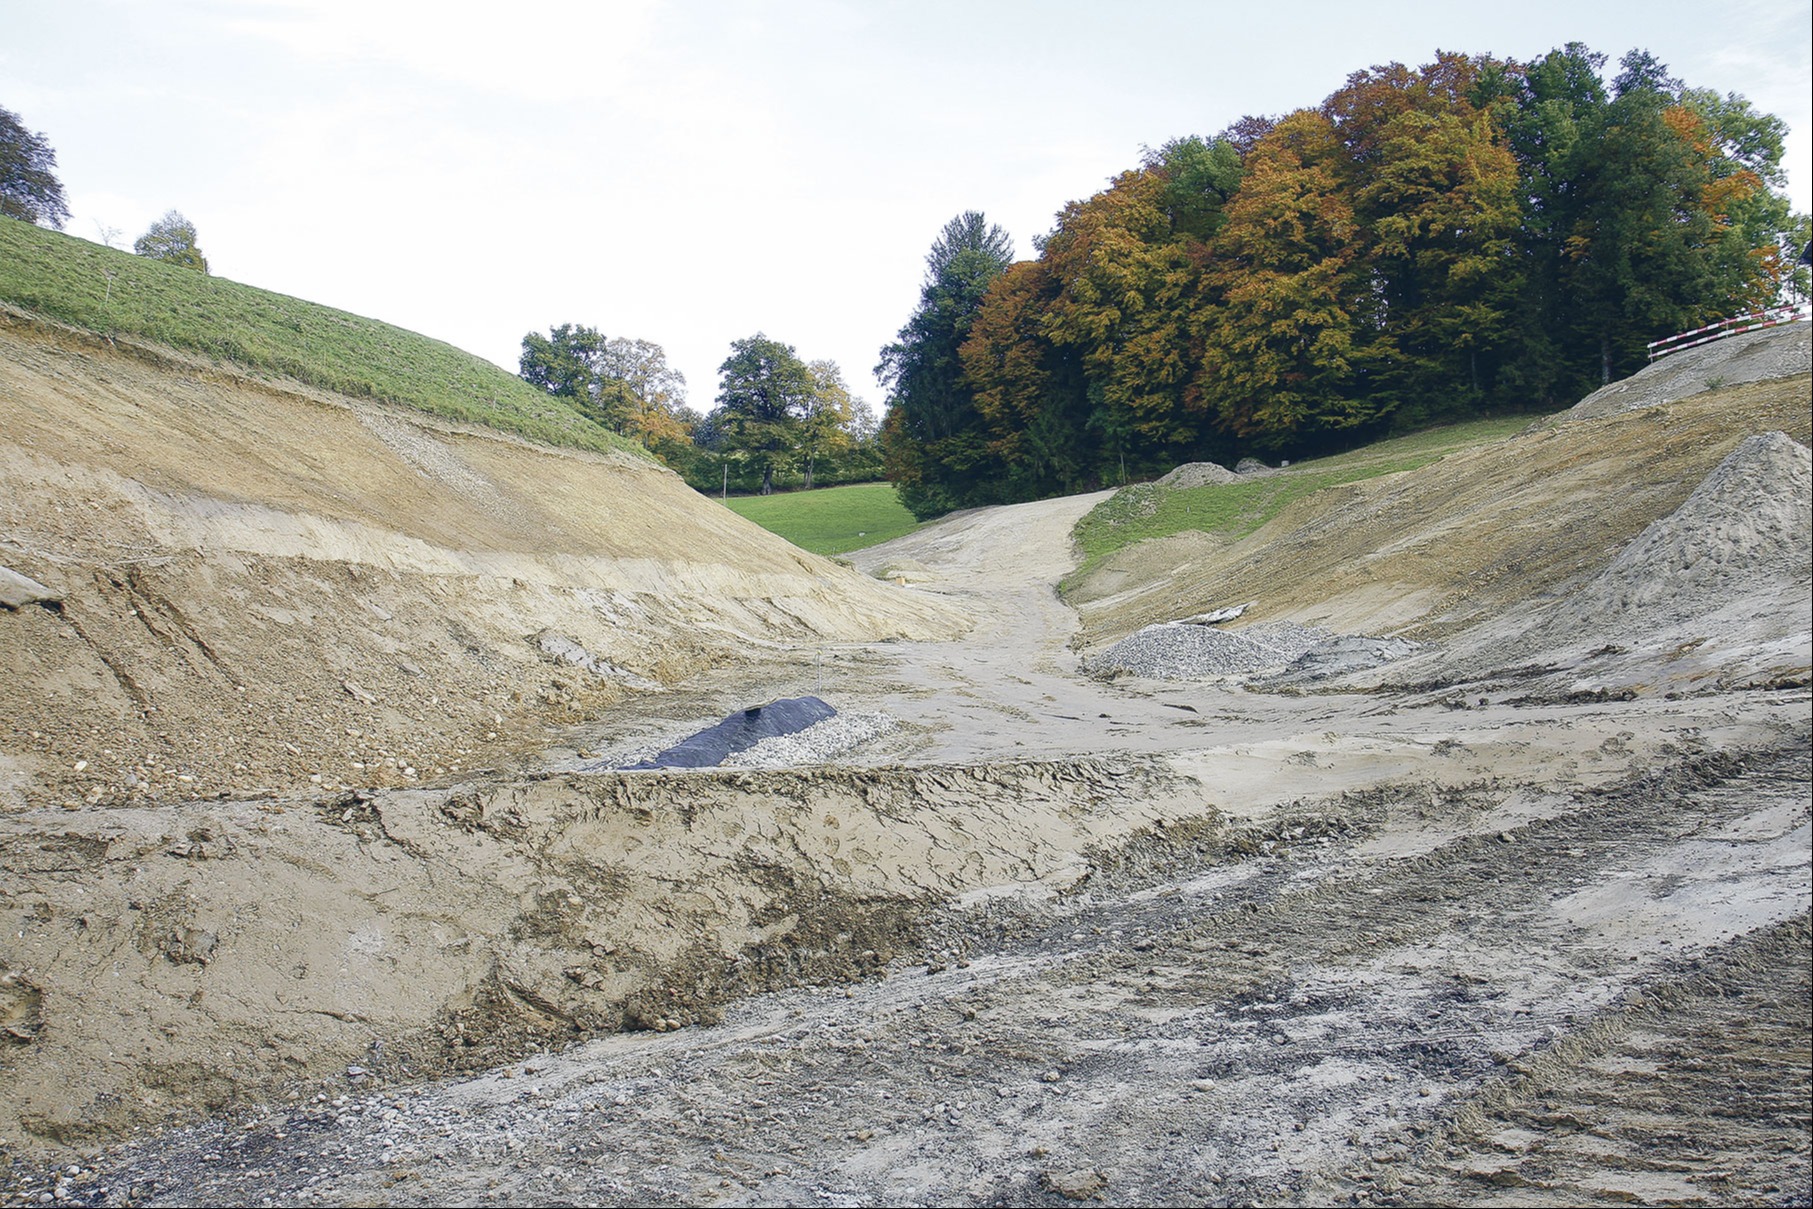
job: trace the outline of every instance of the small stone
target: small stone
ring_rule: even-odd
[[[1079,1201],[1096,1199],[1109,1183],[1106,1174],[1095,1168],[1082,1168],[1062,1173],[1044,1172],[1041,1179],[1046,1189],[1066,1199]]]

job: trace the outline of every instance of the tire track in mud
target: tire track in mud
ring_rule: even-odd
[[[719,1026],[608,1038],[465,1081],[295,1106],[114,1151],[80,1178],[147,1203],[330,1202],[1051,1204],[1082,1195],[1120,1203],[1314,1203],[1476,1198],[1512,1184],[1477,1156],[1513,1130],[1528,1158],[1512,1173],[1530,1187],[1554,1183],[1554,1201],[1595,1192],[1600,1152],[1576,1144],[1602,1117],[1637,1160],[1653,1161],[1677,1135],[1719,1124],[1745,1163],[1705,1164],[1719,1201],[1786,1187],[1806,1168],[1805,1135],[1769,1124],[1794,1121],[1790,1089],[1805,1065],[1805,1000],[1770,980],[1805,943],[1808,760],[1804,744],[1754,756],[1718,753],[1552,802],[1545,814],[1503,829],[1491,811],[1520,788],[1485,784],[1464,792],[1406,785],[1309,804],[1251,828],[1174,827],[1098,857],[1096,877],[1064,900],[984,902],[929,925],[937,948],[924,963],[859,986],[780,993],[735,1004]],[[1401,859],[1380,854],[1380,841],[1432,826],[1461,830]],[[1621,918],[1606,918],[1593,895],[1615,882],[1646,884]],[[1770,1089],[1762,1108],[1719,1100],[1721,1078]],[[1625,1103],[1621,1071],[1638,1059],[1653,1068],[1639,1099]],[[11,1196],[48,1186],[22,1180]]]

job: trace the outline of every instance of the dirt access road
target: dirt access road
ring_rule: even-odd
[[[1213,684],[1103,683],[1075,675],[1071,617],[1049,586],[1068,568],[1067,529],[1088,499],[972,513],[860,558],[970,609],[975,627],[961,642],[847,644],[788,653],[574,736],[574,750],[651,739],[692,707],[817,688],[844,710],[885,709],[901,725],[854,757],[859,763],[943,766],[975,760],[1137,758],[1170,776],[1172,802],[1143,826],[1081,851],[1063,876],[926,905],[916,924],[922,953],[862,982],[754,996],[729,1006],[719,1024],[606,1037],[460,1079],[312,1087],[271,1108],[136,1142],[50,1173],[20,1170],[8,1199],[159,1203],[1051,1204],[1091,1198],[1113,1203],[1808,1203],[1809,699],[1805,688],[1575,701],[1499,687],[1276,696]],[[1108,787],[1081,814],[1138,810]]]

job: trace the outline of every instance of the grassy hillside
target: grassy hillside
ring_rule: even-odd
[[[1080,582],[1103,558],[1128,545],[1193,529],[1238,539],[1254,532],[1291,503],[1328,487],[1421,467],[1454,450],[1505,438],[1530,425],[1528,415],[1479,420],[1425,431],[1385,441],[1343,454],[1301,463],[1285,471],[1236,483],[1207,485],[1173,492],[1150,484],[1125,489],[1104,501],[1078,522],[1075,535],[1084,559],[1065,586]]]
[[[917,525],[911,513],[901,504],[891,483],[870,483],[766,496],[737,497],[727,501],[731,510],[808,551],[824,555],[838,554],[870,546],[912,531]]]
[[[14,220],[0,218],[0,302],[106,336],[141,340],[230,363],[256,375],[291,379],[325,390],[407,406],[442,417],[485,425],[548,444],[602,451],[639,449],[491,363],[441,342],[384,323],[111,249]]]

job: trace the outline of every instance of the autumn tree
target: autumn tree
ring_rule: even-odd
[[[847,452],[854,442],[851,426],[855,418],[856,399],[852,395],[835,360],[815,360],[808,364],[813,386],[811,397],[804,403],[800,419],[799,446],[805,489],[814,488],[815,474],[821,459]]]
[[[1334,122],[1326,114],[1304,109],[1281,119],[1248,154],[1240,191],[1227,208],[1226,222],[1214,241],[1206,281],[1215,301],[1194,316],[1203,344],[1199,383],[1205,402],[1221,429],[1262,449],[1286,448],[1306,435],[1371,422],[1377,413],[1353,388],[1363,355],[1370,281],[1352,200],[1341,186],[1341,145]]]
[[[608,338],[597,329],[585,325],[563,324],[551,327],[547,336],[532,331],[523,338],[518,373],[525,381],[569,403],[599,425],[637,441],[667,461],[683,458],[690,444],[690,419],[685,409],[684,375],[668,366],[662,345],[642,339]]]
[[[0,107],[0,215],[61,230],[69,216],[62,185],[55,173],[56,156],[43,134],[28,131],[17,114]]]
[[[1066,206],[1042,249],[1041,260],[1060,288],[1040,319],[1041,333],[1057,347],[1074,350],[1080,361],[1089,391],[1091,423],[1104,467],[1149,459],[1172,465],[1193,442],[1202,425],[1189,384],[1195,367],[1189,329],[1206,255],[1203,243],[1189,232],[1219,228],[1222,208],[1216,195],[1189,189],[1185,230],[1177,228],[1179,191],[1163,165],[1124,172],[1108,189],[1086,201]]]
[[[657,452],[689,443],[685,401],[685,375],[668,365],[662,345],[644,339],[613,338],[604,341],[596,360],[600,396],[610,395],[613,414],[621,417],[619,431]]]
[[[1515,355],[1513,313],[1518,295],[1518,164],[1492,107],[1476,107],[1481,73],[1491,62],[1447,53],[1414,72],[1399,63],[1357,74],[1324,104],[1323,112],[1335,120],[1342,144],[1341,176],[1363,238],[1362,251],[1373,293],[1367,343],[1369,378],[1353,385],[1370,395],[1376,411],[1402,424],[1474,412],[1488,399],[1501,361]]]
[[[1044,335],[1044,321],[1062,287],[1046,260],[1015,263],[991,283],[961,352],[965,375],[984,423],[977,443],[960,451],[990,474],[995,499],[1022,500],[1076,491],[1091,482],[1099,459],[1088,430],[1090,411],[1088,384],[1079,352],[1073,347],[1056,345]]]
[[[136,254],[150,259],[197,270],[205,275],[208,273],[208,262],[199,248],[197,231],[193,223],[176,210],[171,210],[152,223],[148,230],[135,241],[134,250]]]

